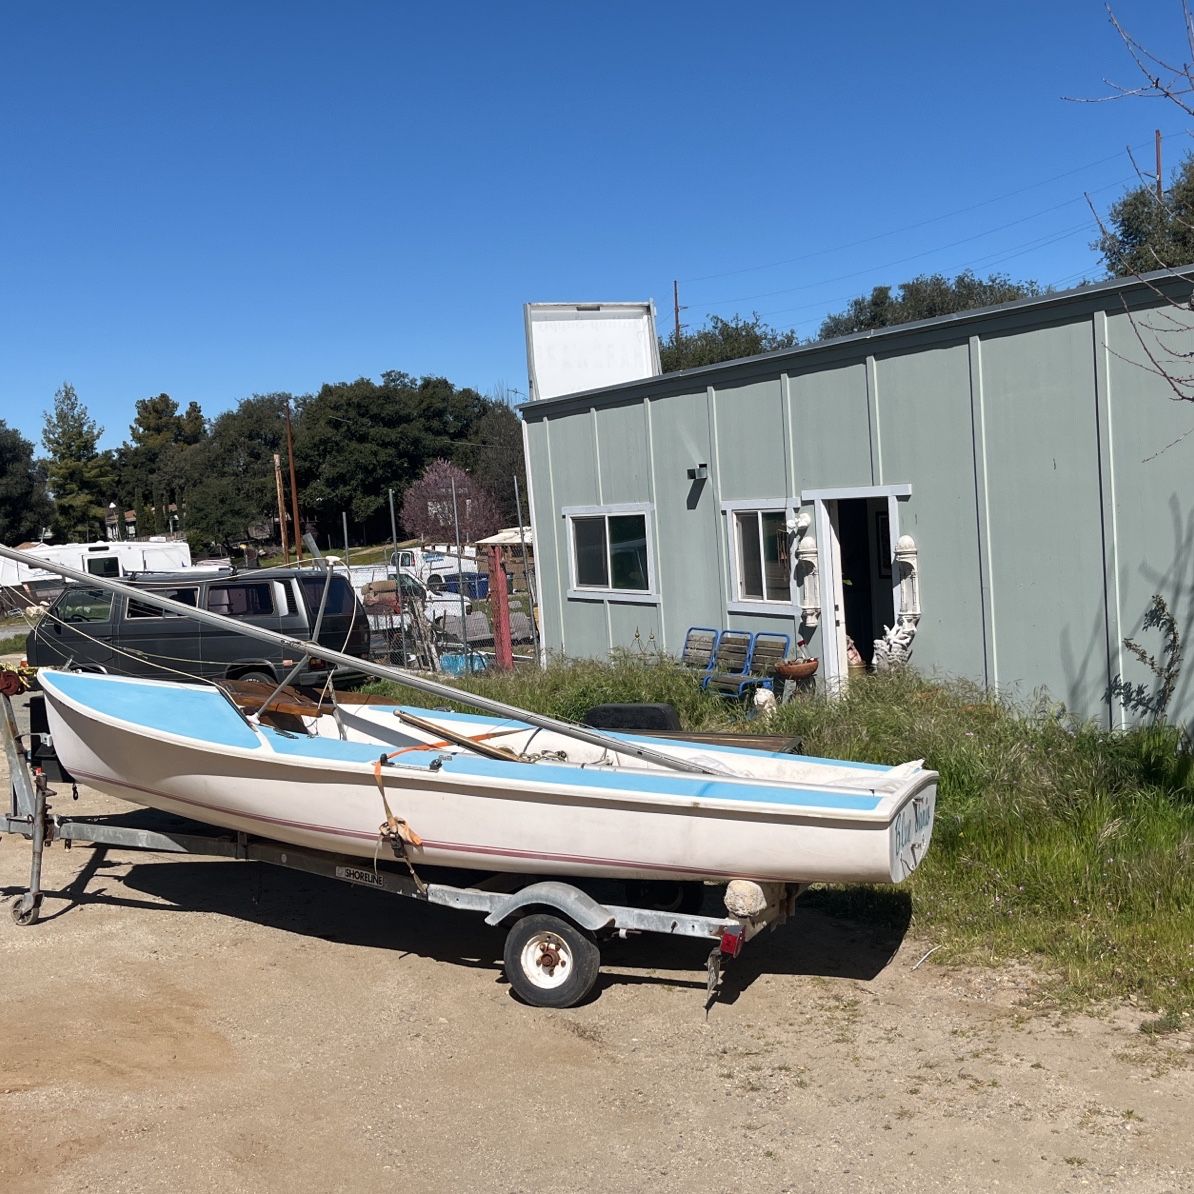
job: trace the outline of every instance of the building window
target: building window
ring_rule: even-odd
[[[650,557],[648,509],[611,508],[602,510],[564,510],[570,526],[573,583],[576,590],[605,591],[614,594],[649,594],[653,592]]]
[[[748,610],[763,605],[792,606],[792,587],[791,535],[788,526],[791,508],[789,503],[778,499],[774,501],[735,501],[722,504],[726,518],[730,577],[729,598],[731,609],[741,607]]]

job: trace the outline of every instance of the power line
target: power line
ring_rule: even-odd
[[[950,272],[960,272],[980,266],[997,264],[1051,244],[1061,242],[1086,230],[1088,225],[1083,223],[1035,239],[1018,246],[963,263]],[[825,310],[841,303],[847,303],[856,298],[858,294],[845,294],[811,303],[760,312],[760,318],[769,318],[779,315]],[[1079,277],[1090,271],[1081,270],[1070,276]]]
[[[765,298],[789,294],[868,275],[927,257],[983,238],[1041,217],[1084,200],[1084,196],[1077,196],[1062,203],[1021,218],[911,255],[841,275],[795,286],[733,298],[713,300],[701,306],[700,310],[710,310]],[[1120,180],[1088,193],[1096,194],[1100,191],[1123,185],[1126,180]]]
[[[1121,157],[1121,152],[1108,156],[1003,194],[913,223],[847,243],[776,261],[678,280],[688,284],[765,270],[812,259],[821,256],[842,251],[917,229],[1009,199],[1038,188],[1083,172]],[[1129,153],[1146,147],[1153,142],[1144,142],[1126,148]],[[1170,133],[1165,136],[1174,136],[1182,134]]]

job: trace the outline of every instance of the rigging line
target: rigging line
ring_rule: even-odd
[[[207,678],[172,667],[164,663],[157,662],[158,659],[172,659],[178,662],[189,662],[194,663],[199,661],[143,652],[134,652],[120,647],[109,641],[99,639],[81,629],[79,623],[63,621],[48,610],[42,617],[66,628],[85,639],[115,654],[122,655],[140,664],[147,664],[152,667],[181,676],[192,682],[211,683]],[[69,654],[51,642],[47,640],[47,646],[54,649],[66,662],[71,658]]]
[[[774,268],[781,265],[792,264],[827,254],[843,251],[889,237],[911,231],[1012,198],[1053,182],[1059,181],[1121,157],[1123,150],[1112,155],[1012,191],[911,224],[844,244],[769,263],[709,274],[679,279],[683,284],[690,284]],[[1154,142],[1150,141],[1127,147],[1129,151],[1136,151],[1146,148]],[[1164,137],[1169,138],[1186,134],[1169,132]]]
[[[982,233],[888,262],[819,281],[738,298],[718,300],[707,305],[691,305],[689,309],[704,312],[726,307],[760,298],[773,297],[811,290],[821,286],[863,277],[913,261],[919,260],[983,237],[989,233]],[[1087,222],[1072,227],[1063,235],[1071,235],[1087,226]],[[1029,248],[1036,242],[1028,242]]]

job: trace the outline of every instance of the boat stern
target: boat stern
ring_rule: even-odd
[[[889,836],[890,881],[897,884],[907,878],[922,861],[929,847],[935,815],[938,775],[934,772],[926,772],[923,780],[902,803],[894,815]]]

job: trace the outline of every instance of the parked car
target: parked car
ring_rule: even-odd
[[[65,589],[26,639],[28,663],[38,667],[62,667],[154,678],[181,678],[175,672],[197,679],[259,679],[278,683],[299,660],[291,652],[226,628],[206,625],[102,588],[74,583]],[[279,568],[263,570],[151,574],[127,580],[128,585],[296,638],[311,639],[325,585],[325,574],[307,569]],[[332,575],[318,639],[319,644],[362,658],[368,657],[369,627],[365,614],[346,577]],[[331,669],[338,685],[360,679],[360,672],[309,659],[294,682],[301,686],[323,685]]]

